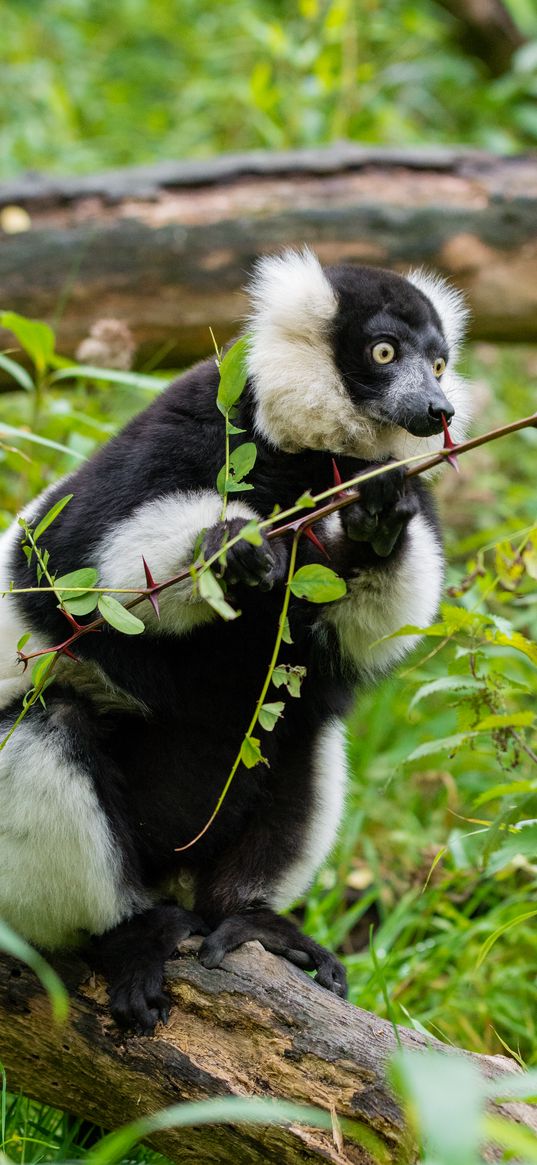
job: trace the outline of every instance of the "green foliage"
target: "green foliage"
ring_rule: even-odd
[[[5,7],[3,15],[3,65],[0,83],[0,108],[3,113],[3,173],[9,175],[28,168],[68,172],[249,149],[312,146],[344,138],[381,144],[466,143],[506,152],[530,146],[537,140],[535,105],[537,58],[534,41],[518,52],[508,73],[496,80],[489,77],[485,66],[461,47],[458,24],[431,0],[232,0],[172,0],[160,5],[147,0],[120,0],[112,7],[104,0],[93,0],[92,5],[56,0],[38,6],[24,0]],[[537,20],[531,0],[510,0],[511,11],[529,37],[537,37]]]
[[[34,972],[49,995],[53,1016],[56,1022],[63,1022],[67,1017],[69,1009],[69,1003],[67,991],[57,975],[43,957],[18,935],[4,922],[0,920],[0,951],[14,957],[27,964]]]
[[[198,582],[199,592],[202,598],[226,621],[230,621],[238,617],[239,613],[226,601],[223,588],[211,570],[208,569],[198,576]]]
[[[347,590],[345,581],[341,578],[331,569],[319,564],[302,566],[295,574],[290,585],[294,595],[314,603],[324,603],[339,600],[345,595]]]
[[[126,609],[119,601],[112,596],[107,594],[100,594],[98,601],[98,608],[101,615],[112,627],[124,634],[131,635],[137,635],[143,633],[145,626],[142,620],[135,616],[131,611]]]

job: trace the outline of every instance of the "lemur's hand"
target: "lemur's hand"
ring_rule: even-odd
[[[409,487],[404,468],[398,468],[372,479],[360,486],[360,500],[341,510],[341,520],[346,535],[353,541],[370,543],[375,553],[380,557],[384,558],[390,555],[411,518],[418,512],[419,505],[418,497]]]
[[[225,558],[214,564],[214,571],[217,576],[225,575],[226,580],[232,585],[238,583],[259,587],[264,591],[271,590],[274,584],[284,579],[286,572],[288,555],[287,548],[282,539],[271,542],[261,533],[262,543],[257,546],[243,539],[225,551]],[[239,533],[242,527],[247,524],[245,519],[233,518],[218,523],[208,529],[205,535],[202,547],[205,561]]]

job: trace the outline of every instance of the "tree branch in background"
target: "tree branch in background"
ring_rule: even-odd
[[[460,28],[460,39],[465,51],[483,61],[492,75],[498,77],[510,70],[514,53],[527,42],[504,4],[499,0],[435,0],[439,5],[458,20]]]

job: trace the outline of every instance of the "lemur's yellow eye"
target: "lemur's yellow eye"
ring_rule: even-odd
[[[433,366],[433,370],[434,374],[437,378],[441,377],[446,368],[446,361],[440,357],[435,359]]]
[[[379,364],[385,365],[393,361],[395,357],[395,350],[392,344],[386,341],[381,341],[372,347],[372,356],[374,361]]]

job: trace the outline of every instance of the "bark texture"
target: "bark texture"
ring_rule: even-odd
[[[55,964],[71,992],[71,1012],[67,1025],[59,1029],[51,1020],[49,1003],[31,972],[13,959],[0,959],[0,1054],[10,1087],[111,1128],[176,1102],[219,1096],[267,1096],[316,1105],[361,1122],[382,1140],[389,1163],[416,1162],[417,1155],[385,1076],[384,1067],[396,1044],[390,1024],[325,992],[300,971],[251,942],[227,957],[221,969],[208,971],[191,955],[168,963],[168,984],[175,1002],[168,1027],[159,1026],[154,1038],[124,1037],[114,1028],[106,1007],[104,984],[91,978],[85,964],[75,957],[61,959]],[[378,1157],[345,1137],[343,1144],[328,1132],[302,1127],[208,1127],[159,1133],[151,1142],[174,1161],[202,1165],[307,1165],[326,1161],[338,1165],[377,1165]],[[448,1054],[470,1057],[488,1078],[516,1068],[511,1060],[453,1051],[431,1039],[428,1043]],[[501,1106],[508,1118],[537,1130],[537,1111],[519,1102]],[[427,1042],[415,1032],[399,1029],[403,1046],[422,1050]],[[500,1159],[491,1149],[486,1159]]]
[[[452,277],[468,294],[473,312],[473,336],[498,340],[537,340],[537,158],[521,156],[501,158],[462,149],[383,150],[342,143],[325,149],[274,154],[267,152],[222,157],[206,162],[170,163],[72,179],[29,177],[0,186],[0,302],[11,309],[59,324],[59,350],[72,354],[96,319],[115,316],[129,324],[139,347],[139,361],[164,349],[168,364],[183,365],[212,351],[209,324],[221,343],[238,330],[247,307],[243,286],[257,256],[290,245],[311,244],[324,263],[355,262],[388,266],[401,271],[422,263]]]

